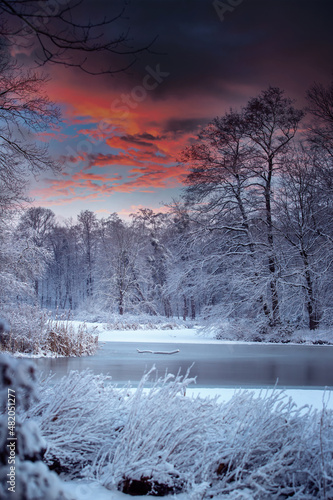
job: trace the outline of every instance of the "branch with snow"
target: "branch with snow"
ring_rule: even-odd
[[[142,353],[159,354],[166,354],[170,355],[175,354],[180,352],[180,350],[178,349],[170,351],[159,351],[145,350],[141,350],[137,349],[137,352],[141,354]]]

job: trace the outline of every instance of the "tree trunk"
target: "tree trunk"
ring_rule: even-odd
[[[172,312],[171,305],[169,299],[164,299],[164,313],[167,318],[171,317],[172,316]]]
[[[195,301],[193,296],[191,296],[191,319],[194,320],[196,318],[196,314]]]
[[[188,313],[188,306],[187,301],[185,295],[183,297],[183,320],[185,321],[187,319]]]
[[[314,297],[313,283],[310,271],[309,266],[308,256],[303,247],[300,253],[302,257],[305,270],[305,278],[307,286],[307,305],[306,303],[308,313],[309,327],[311,331],[318,329],[320,322],[316,305],[316,301]]]
[[[118,303],[118,310],[120,315],[123,315],[124,313],[124,305],[123,303],[124,299],[124,295],[122,290],[120,288],[119,292]]]
[[[268,176],[266,181],[265,192],[266,221],[267,227],[267,239],[269,248],[268,265],[269,270],[271,275],[270,283],[271,297],[272,309],[272,313],[271,322],[272,326],[276,326],[281,323],[280,316],[279,305],[279,301],[277,288],[276,271],[276,261],[274,249],[273,223],[272,220],[271,197],[271,185],[273,170],[273,160],[269,159],[269,165]]]

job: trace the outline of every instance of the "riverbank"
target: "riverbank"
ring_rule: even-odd
[[[183,344],[187,343],[196,344],[214,344],[218,345],[225,344],[247,344],[252,345],[264,344],[313,345],[333,345],[333,329],[321,329],[315,332],[305,329],[300,329],[290,333],[289,337],[282,336],[280,340],[274,337],[273,341],[268,335],[266,341],[264,336],[259,337],[255,340],[251,340],[251,335],[247,336],[244,332],[243,338],[235,334],[234,339],[229,330],[224,339],[215,327],[207,328],[199,324],[190,323],[186,327],[182,324],[175,325],[172,329],[167,323],[158,328],[155,326],[150,327],[138,324],[137,328],[116,329],[106,323],[98,322],[85,322],[88,329],[94,329],[98,336],[100,342],[112,342],[165,343],[174,343]],[[83,323],[80,321],[72,321],[73,325],[77,328]]]

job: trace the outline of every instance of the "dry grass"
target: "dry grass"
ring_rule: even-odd
[[[73,325],[68,317],[67,319],[61,319],[49,320],[47,327],[48,332],[46,340],[48,350],[59,355],[66,356],[79,356],[92,354],[97,350],[98,344],[98,335],[88,329],[85,323],[78,325],[77,330]]]
[[[51,320],[50,314],[46,311],[34,306],[24,305],[11,308],[5,311],[7,320],[10,325],[10,332],[2,334],[0,341],[0,351],[15,353],[40,354],[66,356],[76,356],[89,355],[94,353],[98,346],[98,335],[92,330],[88,330],[86,324],[84,323],[75,328],[71,322],[69,313]]]

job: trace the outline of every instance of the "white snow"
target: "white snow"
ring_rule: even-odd
[[[99,341],[106,342],[126,342],[149,343],[171,343],[184,344],[188,343],[205,344],[221,344],[221,341],[217,340],[212,337],[206,337],[201,334],[199,328],[182,328],[171,330],[151,329],[153,330],[127,330],[123,331],[117,330],[108,330],[103,324],[99,324],[96,333],[99,332]],[[91,326],[88,322],[87,327]],[[227,343],[231,343],[228,340]]]
[[[196,344],[206,344],[217,345],[226,344],[231,345],[235,344],[258,345],[272,345],[272,342],[257,342],[245,340],[226,339],[222,340],[215,337],[216,333],[215,329],[205,329],[199,325],[188,328],[180,327],[172,329],[163,327],[154,329],[146,328],[142,325],[138,325],[138,329],[130,329],[122,330],[109,328],[107,324],[103,323],[88,323],[85,325],[90,329],[94,329],[95,333],[99,335],[99,341],[104,342],[126,342],[149,343],[170,343],[185,344],[189,343]],[[303,343],[312,345],[313,333],[311,337],[309,332],[304,332],[299,337],[303,339]],[[287,345],[300,345],[300,342],[293,341],[291,340]],[[79,321],[72,321],[73,325],[77,327],[83,323]],[[322,335],[323,337],[329,339],[333,342],[333,337],[326,332],[326,337]],[[279,345],[279,342],[274,342],[274,345]],[[285,342],[280,345],[286,345]]]
[[[312,406],[315,409],[321,410],[324,402],[327,409],[333,410],[333,396],[330,390],[298,389],[284,389],[284,393],[289,397],[291,397],[294,402],[298,407],[302,407],[306,405]],[[195,397],[199,395],[203,398],[208,397],[213,398],[217,396],[219,397],[219,401],[229,401],[236,392],[241,389],[227,388],[220,388],[188,388],[186,392],[187,396]],[[274,389],[256,389],[250,388],[249,391],[254,393],[257,398],[260,395],[271,395]]]
[[[84,480],[80,481],[72,481],[63,483],[63,487],[65,491],[71,499],[76,500],[128,500],[133,498],[137,498],[142,500],[143,496],[131,496],[118,491],[111,491],[103,486],[97,482],[91,482]],[[176,496],[170,495],[164,496],[165,499],[172,498],[177,498],[177,500],[189,500],[189,494],[181,493]],[[191,497],[192,500],[195,500],[195,497]]]
[[[239,465],[239,491],[237,486],[230,487],[231,491],[226,488],[223,495],[218,497],[236,500],[253,498],[254,489],[243,488],[248,484],[245,478],[247,466],[253,467],[253,462],[263,453],[269,455],[269,464],[260,465],[259,473],[254,469],[248,479],[263,485],[267,495],[267,475],[272,474],[272,481],[280,477],[279,473],[289,467],[289,459],[285,462],[285,455],[295,456],[300,462],[300,467],[306,466],[307,460],[314,457],[306,456],[315,444],[320,427],[328,453],[330,447],[329,428],[329,415],[320,423],[320,415],[312,417],[307,409],[294,410],[292,404],[277,394],[269,400],[272,391],[261,391],[262,403],[256,400],[259,390],[254,397],[244,391],[237,396],[232,405],[219,412],[215,402],[192,399],[194,408],[188,407],[188,400],[200,392],[202,397],[215,395],[216,391],[198,389],[196,393],[191,389],[186,389],[186,397],[180,397],[175,404],[173,383],[168,387],[163,383],[157,391],[142,388],[134,393],[130,399],[133,403],[118,445],[114,453],[100,453],[99,480],[111,489],[107,490],[97,483],[90,481],[71,482],[66,484],[66,491],[71,493],[70,500],[87,500],[93,498],[97,500],[125,500],[128,496],[115,491],[114,478],[118,474],[118,481],[126,470],[135,479],[149,470],[151,475],[166,482],[168,475],[174,477],[172,464],[179,473],[188,466],[194,478],[197,465],[203,476],[197,483],[193,480],[193,490],[179,495],[170,495],[164,498],[170,498],[198,500],[203,498],[205,492],[209,496],[211,485],[204,479],[211,473],[204,470],[206,461],[214,464],[216,451],[216,463],[223,463],[230,453]],[[204,437],[205,435],[213,449],[205,448],[205,460],[195,461],[195,450],[200,448],[198,455],[202,458]],[[282,447],[275,450],[277,435],[280,435]],[[301,445],[299,456],[292,450]],[[235,390],[228,390],[228,399],[234,394]],[[219,392],[223,399],[227,392]],[[200,425],[196,425],[196,418],[200,418]],[[320,459],[315,467],[321,466]],[[217,494],[219,486],[212,493]],[[326,403],[330,394],[325,395]],[[233,453],[229,446],[236,448]],[[211,432],[206,432],[212,426]],[[316,425],[318,430],[311,426]],[[329,462],[325,466],[330,467]],[[190,443],[189,447],[186,438]]]
[[[234,341],[223,341],[213,338],[214,333],[206,334],[198,327],[192,328],[158,329],[114,330],[108,328],[105,323],[86,323],[88,328],[94,328],[101,342],[132,342],[137,343],[139,348],[141,343],[180,344],[234,344]],[[62,487],[68,500],[124,500],[131,497],[114,489],[109,490],[96,481],[86,479],[62,482]],[[253,392],[255,397],[261,396],[263,398],[272,395],[273,389],[239,389],[218,387],[210,388],[197,388],[192,386],[186,388],[186,398],[195,399],[199,396],[203,398],[209,397],[213,399],[217,397],[219,402],[229,402],[237,391],[245,396],[240,396],[240,400],[247,397],[244,393]],[[288,389],[283,392],[296,404],[299,409],[307,405],[322,411],[323,405],[328,410],[333,410],[333,398],[329,390],[297,389]],[[195,485],[189,497],[189,493],[183,493],[176,495],[167,495],[165,499],[177,498],[177,500],[183,500],[187,499],[198,500],[204,497],[200,489],[205,489],[205,482]],[[229,499],[252,498],[250,493],[243,489],[242,496],[234,496],[232,492],[224,497]],[[73,321],[73,326],[78,327],[83,322]],[[95,408],[99,404],[96,400],[93,405]],[[132,429],[137,430],[137,421]],[[136,391],[128,389],[128,394]],[[101,415],[103,412],[100,404],[99,408]],[[95,439],[91,439],[88,443],[93,443]],[[75,385],[75,393],[79,388]],[[143,389],[143,393],[149,390]],[[143,498],[135,496],[131,498]],[[123,454],[127,455],[126,449]],[[159,470],[155,473],[160,475]],[[247,343],[240,341],[236,343]]]

